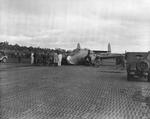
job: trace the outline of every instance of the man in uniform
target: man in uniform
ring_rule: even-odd
[[[54,56],[54,66],[57,66],[58,62],[58,55],[55,51]]]
[[[34,53],[31,53],[31,64],[34,64]]]
[[[62,58],[62,54],[60,52],[58,55],[58,66],[61,66]]]

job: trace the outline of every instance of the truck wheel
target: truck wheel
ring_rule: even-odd
[[[148,77],[147,78],[149,83],[150,81],[150,73],[148,73]]]
[[[132,76],[129,74],[127,74],[127,80],[130,81]]]
[[[5,63],[7,62],[7,59],[5,58],[3,58],[2,62]]]

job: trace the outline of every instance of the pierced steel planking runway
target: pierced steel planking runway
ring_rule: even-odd
[[[10,69],[6,67],[5,70],[0,69],[0,77],[1,99],[0,104],[1,108],[1,119],[150,119],[150,83],[143,81],[136,81],[136,80],[128,82],[126,79],[126,75],[125,71],[116,70],[114,67],[103,67],[99,68],[80,66],[73,66],[51,67],[29,66],[27,67],[11,67]]]

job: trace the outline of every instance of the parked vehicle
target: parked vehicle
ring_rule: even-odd
[[[130,80],[135,77],[139,78],[142,77],[148,78],[147,79],[150,83],[150,52],[127,52],[125,55],[126,59],[127,73],[127,80]]]
[[[0,51],[0,62],[5,63],[6,63],[8,59],[8,55],[7,57],[3,51]]]

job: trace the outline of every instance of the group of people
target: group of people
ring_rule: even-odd
[[[59,53],[55,52],[52,54],[47,55],[43,54],[37,54],[32,52],[31,55],[31,64],[41,64],[48,65],[61,66],[62,64],[62,60],[63,56],[62,53],[57,52]]]
[[[54,56],[54,65],[57,66],[61,66],[62,60],[62,54],[60,53],[57,54],[55,51]]]

